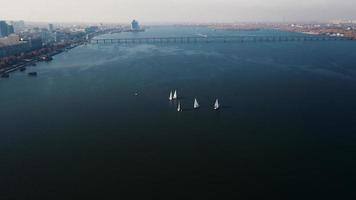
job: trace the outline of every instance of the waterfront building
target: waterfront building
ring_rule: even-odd
[[[140,26],[138,21],[134,20],[133,20],[131,24],[131,30],[133,31],[137,31],[141,30]]]
[[[29,38],[25,40],[20,40],[19,36],[15,34],[13,34],[6,37],[0,38],[0,58],[8,56],[20,54],[39,49],[43,47],[43,43],[41,38]]]
[[[20,54],[26,52],[28,52],[30,50],[29,43],[27,42],[20,42],[20,43],[13,45],[0,47],[0,58],[12,55]]]
[[[7,46],[15,45],[20,43],[20,37],[18,35],[12,34],[10,35],[9,36],[0,38],[0,47]]]
[[[53,32],[47,29],[43,28],[40,33],[40,36],[39,37],[43,40],[41,41],[45,44],[50,44],[55,42],[56,41],[55,36],[56,36],[56,32]]]
[[[11,55],[19,54],[30,50],[29,43],[25,41],[21,41],[19,36],[15,34],[8,35],[10,36],[0,38],[0,58],[3,57],[5,57]]]
[[[28,41],[29,45],[29,49],[32,50],[34,50],[39,49],[43,47],[43,42],[41,38],[29,38]]]

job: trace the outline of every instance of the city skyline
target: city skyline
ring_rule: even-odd
[[[297,2],[292,0],[272,0],[261,2],[257,0],[226,0],[222,1],[212,0],[194,0],[194,2],[186,0],[153,0],[148,2],[143,0],[122,0],[118,1],[112,0],[92,1],[77,0],[77,1],[64,0],[60,1],[50,0],[34,0],[30,1],[20,0],[21,1],[3,3],[0,15],[0,19],[9,20],[21,20],[39,22],[91,22],[122,23],[130,21],[133,19],[138,19],[144,23],[160,23],[199,22],[203,23],[216,22],[259,21],[328,21],[336,19],[351,20],[356,19],[356,11],[353,0],[343,0],[342,2],[334,0],[302,0]]]

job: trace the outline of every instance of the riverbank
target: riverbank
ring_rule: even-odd
[[[109,33],[114,31],[118,32],[118,31],[122,32],[122,29],[113,28],[102,30],[96,32],[90,33],[64,42],[56,43],[28,52],[21,53],[20,55],[13,55],[6,57],[0,59],[0,76],[8,78],[8,73],[14,72],[23,67],[34,65],[38,62],[44,61],[48,62],[52,60],[52,57],[63,52],[65,52],[82,45],[87,43],[93,38],[100,35]]]
[[[233,23],[231,24],[218,24],[210,25],[207,27],[217,30],[240,31],[256,31],[264,29],[269,30],[277,30],[297,33],[301,33],[311,35],[329,36],[334,37],[338,37],[349,38],[356,41],[356,29],[351,26],[346,26],[348,25],[341,26],[326,24],[320,23],[322,24],[300,24],[278,23]]]
[[[47,47],[46,49],[47,51],[36,50],[28,53],[24,56],[19,58],[13,58],[15,57],[10,58],[11,60],[10,64],[0,69],[0,76],[9,77],[7,76],[3,76],[5,75],[16,71],[22,68],[32,66],[36,66],[36,63],[41,62],[49,62],[53,60],[53,56],[54,56],[72,49],[84,44],[85,42],[81,41],[80,42],[68,43],[64,45],[59,45],[55,47],[51,48],[50,48],[49,52]]]

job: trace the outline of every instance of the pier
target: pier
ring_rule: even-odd
[[[156,44],[179,43],[233,43],[256,42],[292,42],[315,41],[339,41],[352,40],[352,38],[346,37],[342,37],[322,36],[319,35],[315,36],[211,36],[207,37],[197,36],[175,37],[154,37],[132,38],[106,38],[96,39],[94,38],[90,40],[90,44]]]

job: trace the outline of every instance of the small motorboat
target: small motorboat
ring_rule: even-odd
[[[8,73],[4,73],[0,76],[3,78],[9,78],[9,74]]]
[[[27,74],[30,76],[34,76],[32,77],[37,76],[37,72],[31,72]]]

